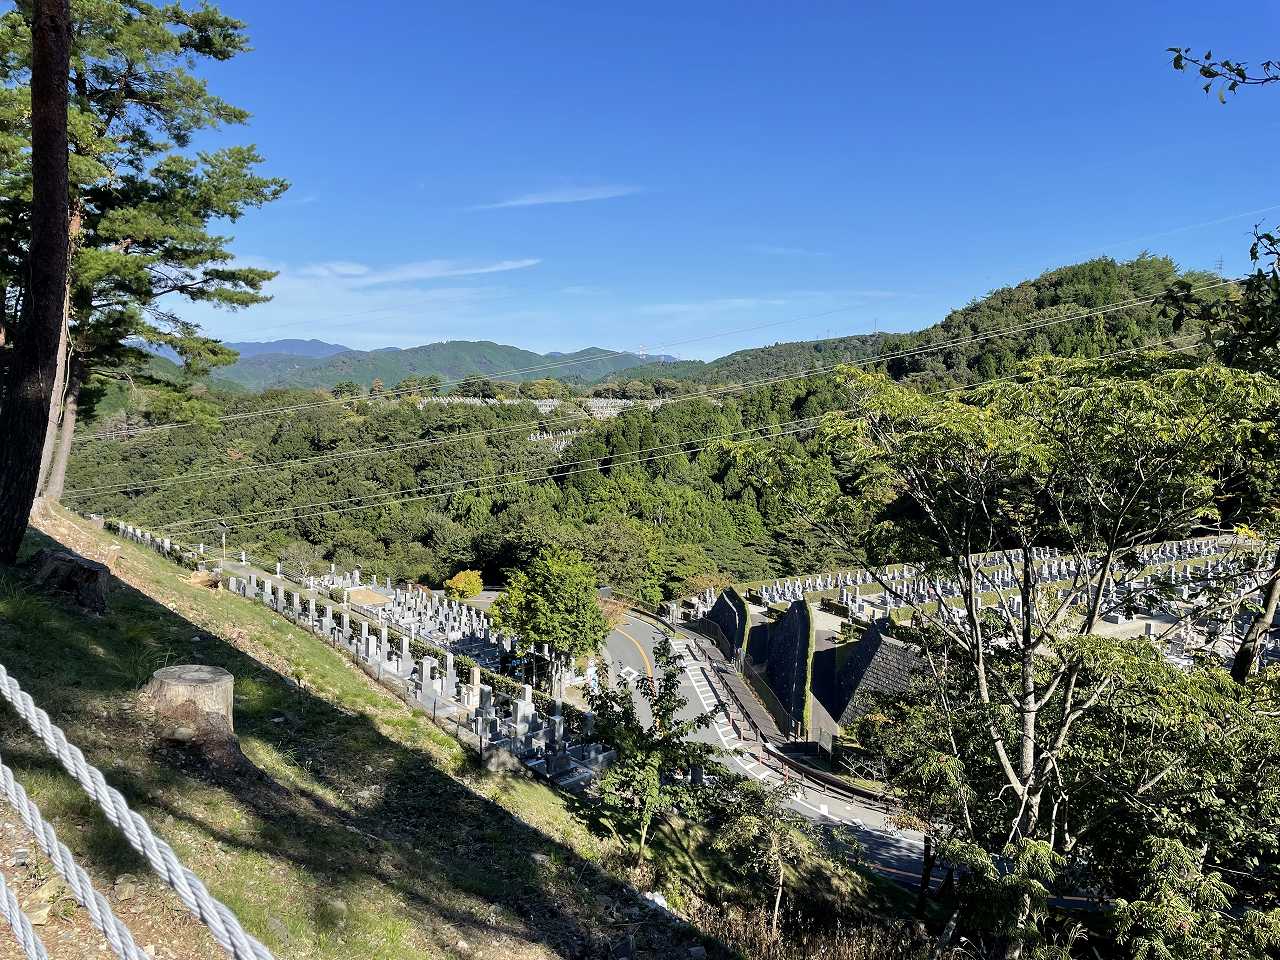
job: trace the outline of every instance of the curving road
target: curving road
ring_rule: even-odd
[[[922,862],[923,836],[911,831],[900,831],[885,821],[889,813],[882,807],[826,793],[807,780],[801,785],[792,802],[794,808],[817,823],[845,825],[854,829],[871,866],[881,873],[910,885],[918,882]],[[766,755],[761,744],[742,740],[723,711],[729,696],[700,650],[701,638],[684,631],[677,631],[672,643],[684,662],[681,691],[689,701],[684,717],[691,718],[704,712],[719,711],[715,725],[696,734],[701,739],[724,748],[731,764],[745,774],[770,784],[795,775]],[[633,681],[640,676],[653,676],[653,650],[664,629],[650,619],[631,614],[606,639],[605,654],[612,674],[626,676]],[[638,699],[638,710],[643,721],[648,723],[647,704]]]

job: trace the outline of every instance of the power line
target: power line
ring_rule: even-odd
[[[841,361],[815,367],[802,373],[778,375],[707,390],[701,393],[666,401],[670,404],[692,399],[704,399],[784,382],[811,378],[844,366],[865,366],[896,359],[903,359],[995,338],[1104,314],[1155,301],[1156,296],[1119,302],[1079,314],[1056,318],[946,341],[945,343],[882,354],[856,361]],[[508,427],[493,428],[445,437],[426,438],[397,444],[343,451],[269,464],[256,464],[196,474],[186,474],[135,483],[110,484],[70,490],[67,497],[82,496],[98,492],[121,492],[154,488],[166,485],[275,469],[288,469],[294,466],[416,449],[443,443],[459,442],[466,439],[504,435],[529,429],[527,423]],[[1223,280],[1193,288],[1197,292],[1231,284],[1233,280]],[[595,419],[589,412],[565,415],[563,421]]]
[[[441,387],[516,374],[532,372],[617,356],[627,355],[629,351],[600,349],[600,352],[519,369],[476,374],[454,380],[442,381]],[[350,402],[351,398],[344,397],[312,401],[305,403],[215,417],[213,422],[232,422]],[[171,423],[112,431],[75,438],[75,442],[105,439],[115,439],[199,425],[207,421],[177,421]],[[1159,297],[1146,297],[1124,301],[1074,317],[1059,318],[1039,325],[1050,325],[1130,307],[1153,303]],[[826,312],[767,324],[757,325],[754,329],[824,317],[854,309],[860,305],[847,305]],[[720,332],[659,345],[657,349],[710,339],[742,331],[720,331]],[[1236,282],[1230,279],[1192,288],[1192,293]],[[403,390],[384,391],[378,398],[390,398],[413,392],[407,388]],[[1034,329],[1038,325],[1029,325],[1020,329]],[[950,343],[959,344],[969,341],[961,340]]]
[[[437,387],[451,386],[482,380],[547,370],[621,356],[640,355],[632,351],[600,348],[598,352],[592,352],[580,357],[562,359],[528,367],[472,374],[462,378],[442,381]],[[657,345],[654,349],[658,350],[764,328],[819,319],[858,308],[859,304],[850,304],[824,312],[704,335]],[[223,416],[214,418],[215,422],[231,422],[343,403],[351,402],[351,398],[341,397]],[[200,425],[203,421],[176,421],[171,423],[109,431],[73,438],[74,442],[121,438]],[[416,388],[406,388],[401,390],[388,390],[378,395],[379,400],[413,393]]]
[[[528,477],[509,478],[504,473],[488,479],[502,480],[502,482],[487,486],[473,485],[454,490],[436,490],[407,497],[401,497],[399,492],[388,492],[380,495],[384,498],[373,504],[329,508],[326,504],[309,505],[323,508],[312,513],[281,517],[270,517],[234,525],[237,530],[285,521],[292,521],[308,519],[313,517],[373,509],[386,506],[447,497],[458,493],[487,492],[528,482]],[[729,436],[709,438],[713,441],[700,447],[683,448],[653,456],[609,464],[610,468],[643,464],[704,451]],[[593,471],[600,468],[595,463],[568,471],[551,473],[541,479],[554,479]],[[788,436],[813,429],[814,423],[775,433],[774,437]],[[199,533],[218,528],[212,527],[184,530],[185,534]],[[411,488],[407,493],[424,488]],[[333,501],[338,505],[347,501]],[[612,455],[620,458],[627,455]]]
[[[255,511],[201,520],[178,521],[165,525],[160,529],[171,530],[199,526],[203,529],[204,525],[215,520],[219,522],[279,513],[288,510],[305,510],[314,507],[364,501],[376,496],[395,497],[400,493],[421,491],[430,489],[450,493],[458,491],[447,488],[466,487],[480,480],[488,480],[500,477],[514,477],[527,480],[529,474],[551,470],[549,476],[564,475],[558,472],[564,467],[574,467],[585,464],[598,464],[601,460],[670,449],[704,441],[727,439],[740,435],[771,429],[776,425],[763,425],[722,434],[659,445],[623,454],[614,454],[546,466],[532,467],[524,470],[508,472],[484,478],[469,478],[450,482],[443,485],[423,485],[400,491],[390,491],[296,506]],[[790,421],[775,426],[788,426],[802,421]],[[819,416],[803,418],[807,421],[818,420]]]
[[[250,522],[233,525],[242,529],[269,523],[295,521],[323,515],[378,508],[390,504],[445,497],[464,492],[484,492],[534,480],[555,479],[600,469],[602,461],[613,460],[607,468],[634,465],[707,450],[713,443],[763,431],[780,431],[773,436],[787,436],[813,429],[817,422],[828,416],[846,414],[855,411],[844,409],[795,420],[691,439],[620,454],[613,454],[555,465],[549,468],[534,468],[486,477],[453,481],[442,486],[423,485],[400,491],[389,491],[301,505],[172,523],[162,528],[189,534],[217,529],[228,521],[245,519]],[[988,381],[931,391],[927,396],[980,388],[995,383],[1017,380],[1020,374]],[[1107,359],[1190,338],[1191,335],[1165,339],[1152,345],[1111,352],[1096,359]],[[654,456],[630,460],[625,458],[671,450]],[[530,477],[535,470],[548,470],[546,477]],[[505,480],[493,486],[478,486],[482,482]],[[1194,347],[1193,343],[1176,348],[1176,352]],[[417,494],[422,491],[430,491],[417,496],[403,497],[405,493]],[[374,497],[380,498],[371,503],[365,502]],[[687,445],[702,443],[701,448]]]

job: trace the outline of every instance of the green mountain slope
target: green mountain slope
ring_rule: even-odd
[[[1169,337],[1175,332],[1152,305],[1139,305],[1089,316],[1082,316],[1117,303],[1157,296],[1180,275],[1198,284],[1218,279],[1210,273],[1180,272],[1172,259],[1145,255],[1127,263],[1102,258],[1054,270],[1015,286],[1002,288],[949,313],[940,323],[912,333],[859,335],[825,340],[786,343],[740,351],[709,362],[686,361],[678,364],[651,364],[631,369],[610,379],[649,379],[670,378],[710,383],[734,383],[804,372],[835,364],[900,354],[885,361],[884,369],[897,379],[931,379],[966,382],[1002,376],[1024,359],[1045,354],[1089,357]],[[985,336],[1021,326],[1028,328],[1011,334]],[[911,356],[917,349],[931,351]]]
[[[642,357],[627,353],[618,354],[595,347],[568,354],[543,354],[489,341],[448,341],[401,350],[347,351],[323,358],[312,358],[289,354],[270,353],[244,358],[230,367],[218,370],[218,376],[254,389],[279,386],[330,387],[343,380],[352,380],[367,386],[376,378],[391,387],[409,375],[437,375],[448,381],[476,375],[497,376],[511,381],[550,378],[590,382],[646,362]]]

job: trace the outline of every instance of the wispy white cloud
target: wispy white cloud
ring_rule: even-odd
[[[617,198],[631,195],[641,192],[641,187],[625,185],[604,185],[591,187],[571,187],[526,194],[496,202],[478,205],[472,209],[496,209],[585,202]]]
[[[360,263],[345,261],[333,261],[310,264],[298,269],[299,276],[321,279],[336,279],[353,288],[414,283],[445,278],[490,274],[530,268],[542,262],[537,257],[486,262],[473,262],[451,259],[437,259],[404,263],[376,269]]]
[[[713,313],[784,305],[788,303],[788,299],[780,298],[736,297],[734,298],[719,298],[701,301],[665,303],[649,305],[638,308],[639,313],[652,316],[680,316],[694,314]]]
[[[348,261],[328,261],[305,265],[297,269],[298,276],[321,278],[346,277],[354,277],[368,274],[372,269],[365,264]]]
[[[494,305],[510,301],[509,287],[495,281],[507,272],[530,268],[541,262],[535,258],[490,260],[452,258],[379,264],[340,259],[293,264],[245,255],[239,262],[279,272],[266,288],[273,300],[245,311],[216,311],[194,303],[183,314],[204,326],[212,335],[231,340],[257,340],[288,336],[317,337],[361,349],[391,345],[408,346],[448,339],[474,339],[481,332],[490,337],[498,336],[501,328],[485,325]]]

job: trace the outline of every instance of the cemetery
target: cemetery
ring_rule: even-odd
[[[313,633],[347,655],[364,672],[465,741],[475,745],[488,766],[520,768],[564,788],[581,789],[616,757],[615,752],[592,740],[593,716],[501,673],[500,668],[515,657],[515,638],[496,632],[484,612],[461,601],[446,599],[416,587],[366,581],[358,570],[306,578],[286,573],[277,564],[275,577],[262,572],[242,553],[237,564],[218,565],[221,586],[231,593],[260,604]],[[129,524],[112,524],[117,534],[171,556],[180,551],[200,565],[207,552],[199,545],[192,551]],[[532,652],[533,659],[547,660],[546,648]]]
[[[814,737],[812,726],[837,728],[852,721],[867,694],[901,692],[923,664],[916,651],[893,636],[895,626],[916,622],[956,625],[964,621],[961,586],[955,579],[902,565],[873,569],[848,570],[791,577],[748,586],[744,597],[734,587],[703,591],[672,606],[672,616],[714,639],[726,656],[757,681],[756,688],[782,730]],[[1169,663],[1187,667],[1196,654],[1216,655],[1229,663],[1250,621],[1249,611],[1213,602],[1221,592],[1247,593],[1263,584],[1275,556],[1272,548],[1233,537],[1200,537],[1139,547],[1131,563],[1112,569],[1101,594],[1096,633],[1148,637]],[[1014,628],[1021,622],[1023,577],[1029,575],[1040,596],[1057,597],[1058,609],[1038,614],[1065,618],[1082,612],[1081,586],[1097,576],[1102,557],[1078,557],[1050,548],[1032,548],[1029,558],[1015,550],[973,557],[978,606]],[[795,622],[802,607],[812,620],[810,643],[797,643],[784,625]],[[1280,642],[1273,637],[1264,642],[1263,662],[1280,661]],[[807,691],[797,693],[796,677],[808,677]]]

